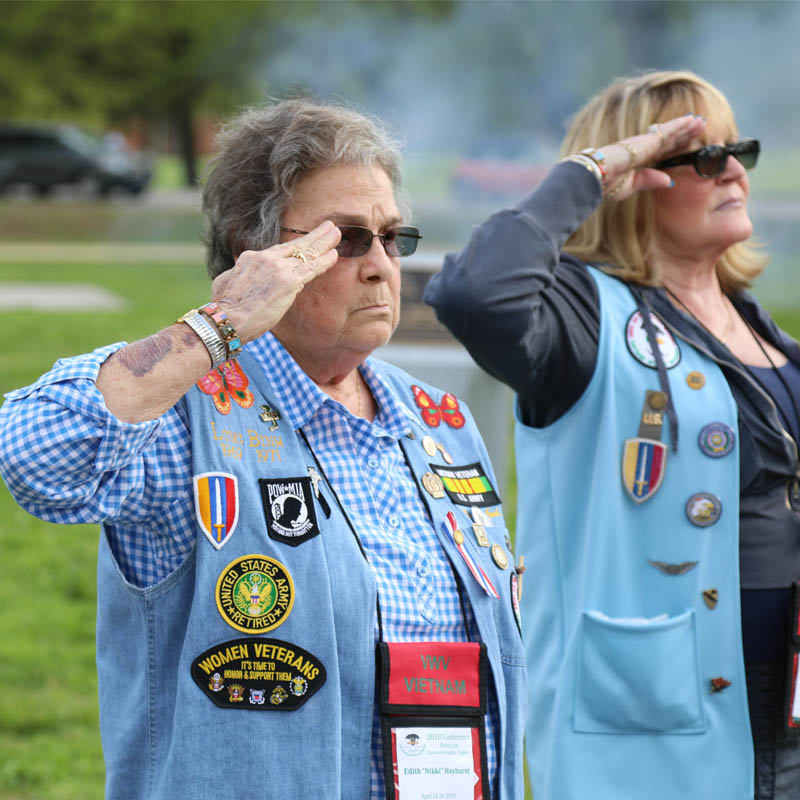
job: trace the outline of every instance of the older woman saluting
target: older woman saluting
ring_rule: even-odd
[[[756,165],[759,142],[739,137],[731,108],[718,90],[689,72],[655,72],[616,81],[575,115],[563,144],[564,158],[517,208],[493,215],[430,283],[425,298],[482,366],[518,393],[516,438],[520,503],[517,545],[529,571],[522,611],[529,670],[528,759],[536,800],[627,798],[752,798],[785,798],[800,796],[800,748],[791,735],[800,707],[793,704],[795,665],[793,588],[800,577],[800,496],[797,491],[800,384],[800,350],[745,290],[765,264],[748,241],[753,229],[747,211],[748,169]]]
[[[226,127],[204,193],[212,300],[147,339],[60,361],[32,386],[10,393],[0,415],[0,467],[20,505],[52,522],[101,522],[97,634],[101,724],[109,798],[214,798],[256,795],[292,799],[439,796],[521,798],[525,673],[505,531],[488,456],[468,411],[457,399],[368,356],[391,337],[399,315],[400,257],[413,253],[420,237],[401,206],[399,152],[378,124],[350,110],[295,99],[244,113]],[[473,507],[493,522],[477,544]]]

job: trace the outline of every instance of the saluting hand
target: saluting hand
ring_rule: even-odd
[[[212,297],[228,315],[244,343],[257,338],[275,326],[289,309],[297,296],[309,282],[332,267],[336,263],[338,255],[335,249],[341,237],[341,232],[332,222],[326,221],[308,233],[289,242],[278,244],[261,251],[244,251],[239,255],[233,268],[219,275],[212,283]]]
[[[607,172],[604,182],[604,198],[620,202],[638,191],[669,188],[673,181],[667,173],[649,166],[686,148],[692,140],[701,136],[705,130],[706,120],[702,117],[691,113],[665,122],[651,125],[647,132],[596,149],[604,155],[603,163]]]

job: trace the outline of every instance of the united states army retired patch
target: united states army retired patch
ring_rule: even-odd
[[[272,539],[291,545],[296,546],[320,533],[316,517],[310,476],[273,479],[259,479],[268,536]]]
[[[309,652],[293,644],[275,639],[241,638],[220,643],[210,648],[193,660],[191,667],[192,677],[204,694],[219,708],[264,711],[274,710],[293,711],[301,707],[326,682],[326,671],[322,663]]]
[[[216,601],[219,612],[230,626],[242,632],[260,634],[271,630],[282,624],[290,614],[294,601],[294,585],[288,569],[274,558],[256,554],[250,554],[238,558],[228,564],[221,573],[216,584]]]

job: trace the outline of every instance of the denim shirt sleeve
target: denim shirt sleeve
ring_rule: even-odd
[[[84,355],[58,360],[51,370],[29,386],[8,393],[0,414],[0,473],[21,508],[38,517],[55,523],[138,522],[153,518],[175,501],[190,481],[191,450],[185,416],[181,402],[157,419],[132,424],[119,421],[108,409],[94,382],[104,361],[125,344],[117,343]]]

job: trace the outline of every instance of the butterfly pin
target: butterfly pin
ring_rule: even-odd
[[[215,408],[222,414],[226,415],[230,412],[232,399],[243,408],[250,408],[254,402],[254,394],[248,390],[249,380],[236,361],[231,360],[220,365],[205,375],[197,384],[198,388],[203,392],[212,396]]]
[[[413,392],[417,406],[421,409],[421,416],[426,425],[430,427],[438,427],[442,420],[452,428],[459,429],[465,425],[465,416],[460,412],[458,400],[453,394],[444,393],[438,406],[427,393],[417,385],[412,385],[411,388]]]

